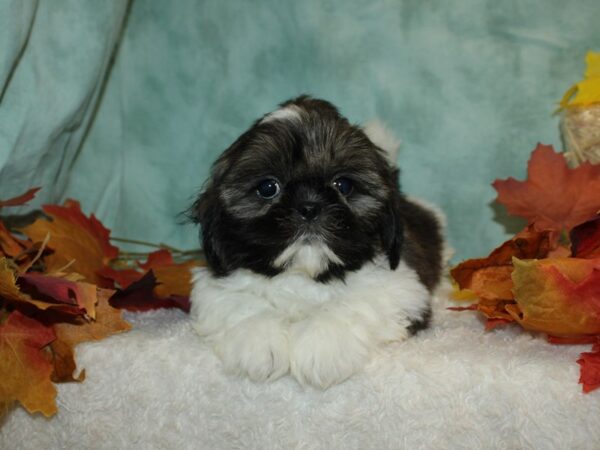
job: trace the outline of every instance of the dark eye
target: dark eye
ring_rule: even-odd
[[[271,199],[277,196],[280,191],[280,187],[278,181],[274,179],[265,179],[260,182],[257,187],[257,194],[263,198],[267,199]]]
[[[352,192],[353,188],[353,184],[351,180],[347,178],[343,177],[341,177],[334,180],[333,183],[334,186],[342,195],[347,196]]]

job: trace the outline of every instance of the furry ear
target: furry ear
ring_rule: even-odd
[[[217,275],[225,275],[227,271],[226,263],[222,256],[222,251],[219,244],[219,240],[216,235],[219,229],[219,223],[221,220],[221,208],[217,193],[211,182],[204,190],[189,210],[188,215],[194,222],[200,225],[200,235],[203,251],[209,265]]]
[[[401,214],[401,198],[399,192],[395,191],[388,202],[384,216],[381,233],[381,237],[382,247],[388,259],[390,269],[395,270],[398,266],[402,249],[404,231],[403,226],[403,222]]]

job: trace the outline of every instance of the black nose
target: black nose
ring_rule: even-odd
[[[299,205],[298,210],[303,217],[308,220],[312,220],[319,215],[321,209],[319,203],[309,202],[304,202]]]

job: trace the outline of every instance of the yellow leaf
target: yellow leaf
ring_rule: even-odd
[[[600,53],[595,53],[590,51],[586,56],[586,60],[587,68],[585,72],[585,78],[572,86],[566,91],[560,103],[561,108],[585,106],[596,103],[600,103]]]
[[[600,259],[561,258],[537,260],[521,260],[513,258],[514,270],[512,274],[515,298],[518,308],[508,307],[508,311],[515,320],[526,329],[548,333],[553,336],[566,337],[574,337],[600,334]]]

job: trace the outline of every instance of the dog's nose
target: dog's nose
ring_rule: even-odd
[[[321,209],[319,204],[314,202],[304,202],[299,205],[298,210],[303,217],[307,220],[312,220],[319,215]]]

